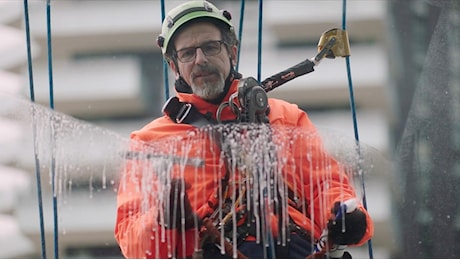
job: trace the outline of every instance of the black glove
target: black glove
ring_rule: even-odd
[[[357,244],[363,237],[365,233],[367,228],[366,217],[365,213],[358,209],[356,209],[349,213],[341,212],[339,211],[344,211],[340,202],[336,202],[332,210],[337,219],[329,220],[327,227],[328,227],[328,235],[330,240],[335,244],[342,245],[346,245]],[[345,218],[343,220],[342,214],[345,214]],[[345,224],[345,227],[342,226]]]
[[[190,229],[196,226],[196,223],[201,226],[201,221],[193,211],[186,191],[191,186],[180,179],[171,179],[171,187],[169,191],[169,201],[164,200],[164,212],[165,216],[164,221],[164,227],[167,229],[182,229],[181,222],[184,216],[185,222],[185,230]],[[184,192],[183,203],[182,202],[181,193]],[[160,221],[160,215],[158,218],[159,223],[162,224]],[[183,204],[184,210],[181,209]]]

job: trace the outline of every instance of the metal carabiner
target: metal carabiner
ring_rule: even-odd
[[[227,107],[227,106],[230,107],[231,111],[236,115],[236,122],[240,122],[241,114],[241,112],[238,106],[233,100],[236,98],[237,98],[237,93],[233,93],[229,98],[227,102],[223,102],[218,108],[216,112],[216,119],[218,123],[222,123],[221,116],[223,109]]]

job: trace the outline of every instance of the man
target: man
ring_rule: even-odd
[[[305,258],[315,253],[315,246],[327,230],[328,234],[322,245],[327,251],[333,245],[361,245],[372,237],[373,224],[369,215],[356,198],[356,194],[342,166],[325,152],[314,126],[306,114],[295,105],[279,100],[266,98],[252,78],[244,79],[234,68],[237,61],[238,44],[229,12],[220,10],[207,1],[191,1],[180,5],[169,12],[163,23],[162,32],[157,41],[176,79],[175,88],[177,96],[170,99],[164,107],[165,116],[154,120],[141,129],[131,134],[133,160],[128,160],[122,176],[118,197],[118,210],[115,236],[124,255],[129,258],[233,258],[238,257],[261,258]],[[242,121],[255,124],[234,124]]]

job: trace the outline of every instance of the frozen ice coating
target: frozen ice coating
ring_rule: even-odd
[[[123,205],[127,215],[137,211],[142,215],[149,216],[145,219],[140,216],[132,216],[143,221],[146,231],[150,229],[154,235],[146,243],[155,243],[157,249],[166,244],[169,257],[176,257],[177,249],[173,244],[174,236],[185,244],[187,234],[193,229],[193,236],[197,238],[202,237],[203,225],[220,245],[222,253],[227,253],[225,243],[231,242],[233,257],[237,257],[236,247],[238,239],[237,227],[242,222],[256,226],[256,241],[268,247],[289,242],[289,235],[287,227],[289,223],[288,210],[294,205],[316,222],[326,216],[316,216],[309,202],[303,198],[318,196],[306,184],[302,190],[292,190],[296,182],[311,183],[326,191],[337,166],[329,155],[336,155],[343,168],[343,182],[348,177],[352,181],[360,181],[363,174],[370,174],[375,164],[366,159],[381,160],[383,158],[365,158],[370,155],[365,148],[357,145],[346,147],[349,143],[337,143],[337,138],[333,140],[340,149],[328,149],[322,147],[320,139],[334,136],[325,132],[322,137],[304,130],[272,127],[261,124],[227,124],[202,128],[186,134],[165,139],[159,142],[145,144],[133,143],[129,154],[138,155],[128,158],[120,189],[139,197],[130,205]],[[305,181],[298,172],[305,169],[294,162],[297,160],[304,161],[311,171],[326,169],[325,174]],[[271,236],[274,215],[278,216],[279,229],[277,237]],[[190,173],[191,168],[193,173],[192,182],[186,183],[185,172]],[[213,166],[208,168],[198,158],[213,158],[207,162]],[[180,220],[169,224],[168,219],[180,216]],[[168,232],[172,228],[177,228],[180,232],[172,234]],[[209,223],[202,217],[208,217],[213,222],[210,229]],[[199,242],[195,240],[195,250],[199,251]],[[154,257],[160,257],[149,251],[145,254]],[[158,211],[151,212],[151,208],[158,208]],[[328,201],[326,196],[319,201]],[[323,214],[327,214],[328,209],[324,208]],[[196,210],[192,212],[185,210],[191,208]],[[202,183],[195,187],[193,183]]]
[[[185,248],[177,248],[173,241],[189,241],[190,235],[195,238],[193,247],[199,252],[201,232],[206,229],[205,234],[214,238],[224,253],[230,243],[233,257],[237,258],[238,225],[242,222],[256,226],[256,240],[267,247],[289,243],[289,208],[295,207],[315,221],[326,216],[316,216],[307,198],[316,196],[310,188],[312,184],[326,190],[337,167],[343,169],[343,181],[357,182],[356,191],[361,192],[361,176],[373,174],[379,164],[387,162],[376,150],[328,130],[322,130],[320,135],[300,129],[292,129],[260,124],[231,124],[210,126],[152,143],[143,143],[131,141],[108,130],[71,117],[30,102],[6,96],[0,95],[0,117],[15,121],[32,138],[25,141],[23,152],[30,153],[31,162],[36,157],[44,186],[50,186],[54,176],[55,192],[59,203],[58,211],[64,206],[71,207],[72,189],[78,186],[87,186],[90,201],[95,193],[101,190],[111,191],[115,200],[118,190],[128,190],[135,199],[123,207],[126,215],[140,219],[145,225],[145,232],[153,234],[147,241],[131,245],[146,248],[145,244],[154,244],[153,251],[146,251],[146,255],[157,256],[160,247],[166,245],[169,257],[175,257],[178,249],[185,252]],[[324,168],[326,172],[319,177],[304,179],[299,172],[306,170],[314,172]],[[299,190],[293,189],[297,183],[313,183]],[[276,237],[271,231],[274,224],[278,226]],[[174,227],[183,232],[173,233],[168,231]],[[194,174],[186,178],[185,172]],[[301,160],[302,164],[296,164],[295,160]],[[331,209],[323,209],[324,215]],[[67,232],[64,224],[61,232]],[[194,183],[205,184],[197,187]],[[327,202],[325,197],[319,201]]]
[[[21,163],[32,169],[35,165],[34,158],[36,158],[44,183],[51,184],[51,176],[54,171],[56,192],[60,196],[70,192],[74,185],[89,185],[90,196],[96,187],[104,189],[109,188],[116,190],[115,184],[123,158],[122,154],[126,149],[129,140],[108,130],[71,117],[34,103],[3,94],[0,97],[0,118],[5,118],[19,126],[22,132],[23,137],[15,147],[20,153],[30,153],[30,161]]]

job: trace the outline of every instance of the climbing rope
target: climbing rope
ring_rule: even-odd
[[[262,54],[262,35],[263,11],[263,0],[259,0],[259,8],[258,27],[258,53],[257,78],[258,82],[261,82],[261,74]]]
[[[241,51],[242,47],[242,43],[243,29],[244,22],[243,24],[244,18],[245,4],[245,0],[243,0],[241,1],[240,12],[239,31],[238,36],[239,41],[239,45],[237,57],[237,63],[235,67],[235,69],[237,72],[239,68],[240,56]]]
[[[357,121],[355,104],[354,97],[352,80],[351,71],[350,60],[350,56],[345,56],[346,65],[348,82],[349,90],[349,96],[352,115],[354,133],[357,146],[357,150],[359,158],[359,161],[361,161],[361,157],[358,126]],[[364,174],[361,174],[361,186],[363,194],[363,198],[362,199],[363,203],[363,207],[367,210],[366,188],[365,187]],[[342,11],[342,30],[346,32],[346,9],[347,11],[346,4],[347,4],[346,0],[343,0]],[[370,238],[367,243],[368,243],[368,249],[369,257],[373,260],[373,252],[372,241]]]
[[[43,210],[43,202],[41,185],[40,168],[37,147],[37,126],[35,116],[35,110],[32,110],[33,115],[32,119],[33,129],[34,155],[38,202],[41,240],[42,258],[46,258],[46,244],[44,223]],[[58,233],[58,218],[57,197],[55,181],[56,176],[55,167],[54,143],[54,128],[51,123],[51,159],[50,163],[51,179],[53,198],[53,209],[54,231],[54,258],[59,258]],[[51,33],[51,7],[50,0],[47,0],[46,5],[47,42],[49,79],[49,88],[50,108],[54,110],[53,70],[52,72],[52,56]],[[30,28],[28,4],[28,0],[24,0],[24,8],[25,24],[27,47],[27,51],[30,97],[31,101],[35,103],[35,97],[33,80],[32,59],[30,39]]]
[[[34,140],[33,145],[34,152],[35,172],[37,189],[37,193],[39,216],[40,233],[41,245],[41,254],[43,259],[46,259],[46,250],[45,233],[43,211],[43,205],[41,183],[40,165],[38,156],[37,145],[35,141],[37,138],[37,128],[35,116],[35,109],[32,109],[32,117],[33,139]],[[28,64],[29,84],[30,98],[32,102],[35,102],[34,85],[33,76],[32,61],[30,33],[29,11],[28,8],[28,0],[24,0],[24,6],[25,28],[26,35],[27,55]]]
[[[53,202],[53,214],[54,236],[54,258],[57,259],[59,258],[59,249],[58,214],[57,202],[56,179],[56,165],[54,149],[55,143],[55,130],[53,124],[51,124],[51,129],[50,133],[51,137],[51,163],[50,167],[51,175],[51,179]],[[50,104],[50,108],[54,110],[54,100],[53,77],[52,54],[52,50],[51,23],[51,0],[47,0],[46,8],[47,22],[47,39],[48,61],[49,85]]]
[[[257,56],[258,60],[257,65],[257,82],[261,82],[262,47],[262,42],[263,20],[263,0],[259,0],[258,3],[258,47]],[[266,230],[262,233],[267,235],[267,241],[266,250],[263,254],[267,256],[267,258],[271,259],[275,258],[275,249],[274,240],[271,230],[270,223],[267,219],[267,222],[264,227]],[[268,192],[266,186],[263,192],[263,196],[266,197]],[[267,208],[266,204],[262,204],[266,206]]]
[[[163,72],[164,84],[165,96],[165,100],[168,100],[170,96],[169,89],[169,78],[168,69],[168,65],[167,61],[163,59]],[[165,1],[163,0],[161,0],[161,22],[162,24],[165,18]]]

